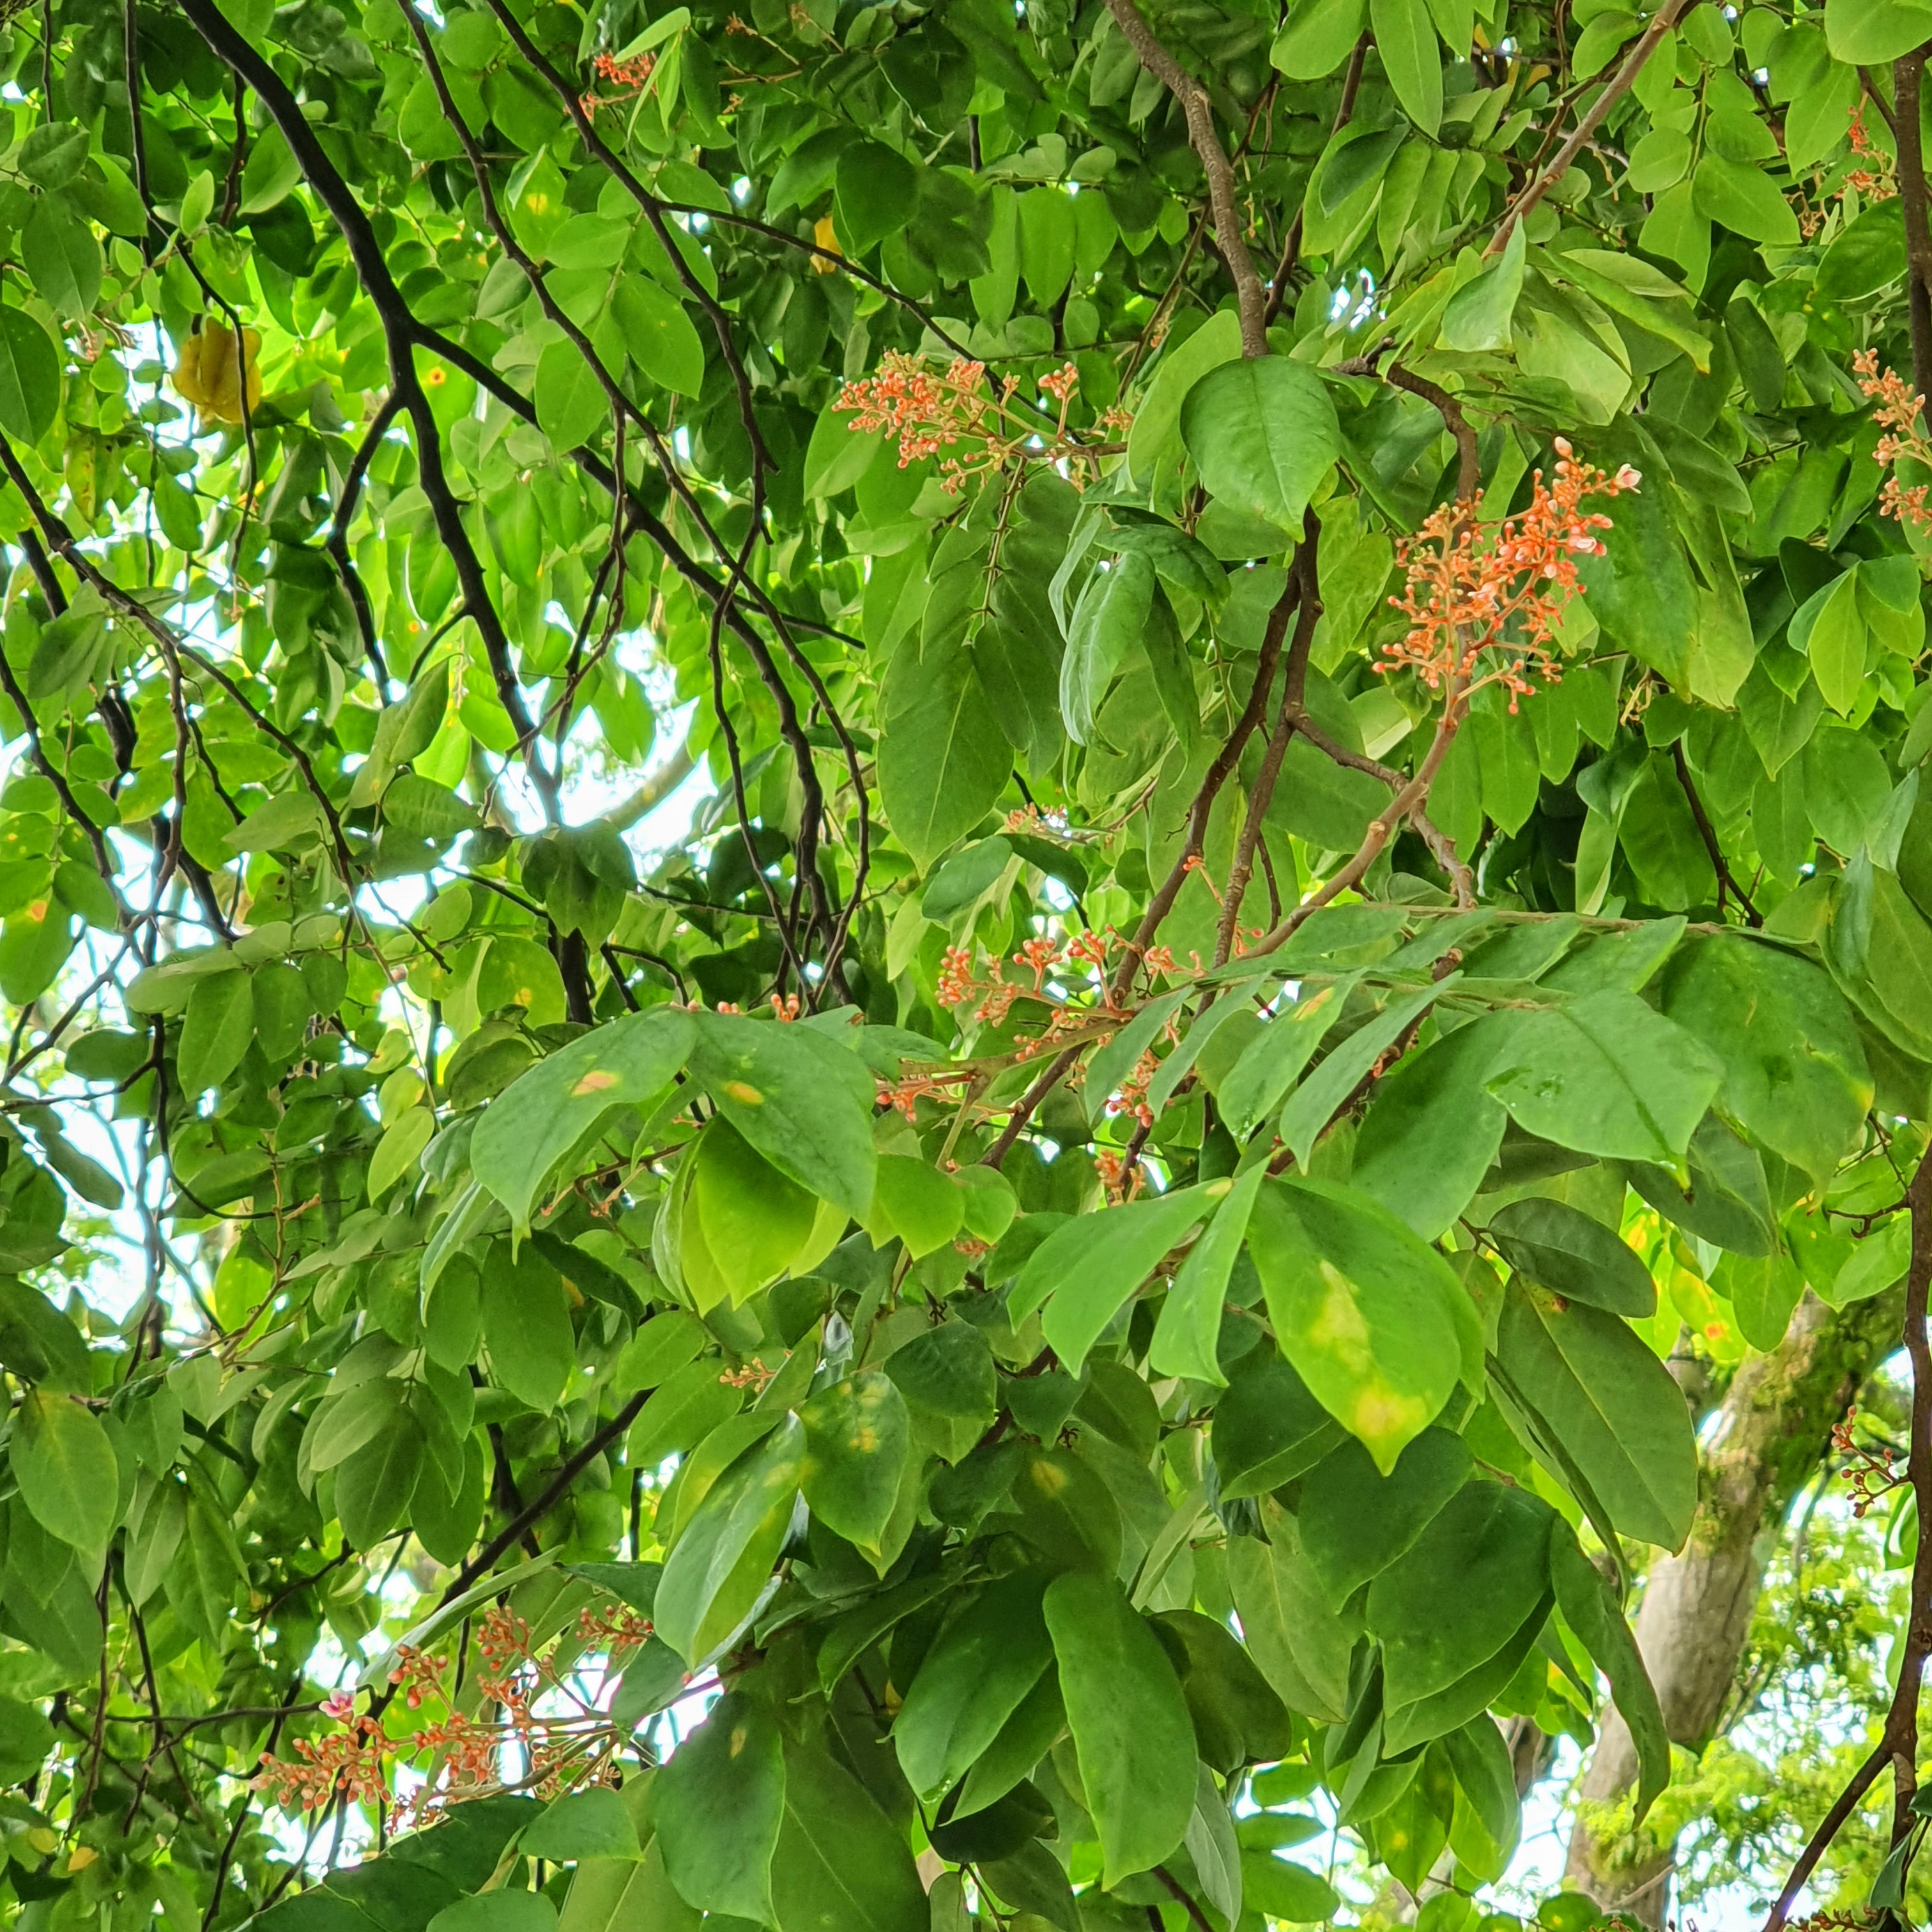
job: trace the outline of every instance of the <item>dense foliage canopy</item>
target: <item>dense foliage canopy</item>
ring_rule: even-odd
[[[1700,1402],[1814,1324],[1876,1306],[1910,1358],[1904,1460],[1839,1432],[1910,1588],[1843,1797],[1800,1784],[1785,1898],[1904,1912],[1928,1810],[1914,1796],[1932,1504],[1932,828],[1923,559],[1932,551],[1932,267],[1920,100],[1932,8],[1919,0],[800,0],[648,10],[644,0],[41,0],[6,20],[0,197],[0,712],[11,760],[0,800],[0,1352],[9,1408],[0,1473],[0,1888],[33,1927],[436,1932],[1244,1929],[1332,1918],[1338,1893],[1293,1847],[1339,1824],[1394,1914],[1474,1929],[1518,1843],[1526,1737],[1568,1737],[1627,1767],[1593,1829],[1638,1847],[1682,1744],[1626,1622],[1657,1554],[1698,1547]],[[698,802],[656,852],[629,831],[678,787]],[[1882,1868],[1832,1862],[1848,1822]]]

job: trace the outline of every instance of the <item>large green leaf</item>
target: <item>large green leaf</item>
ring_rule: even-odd
[[[1043,1306],[1042,1329],[1064,1364],[1076,1373],[1094,1342],[1165,1255],[1216,1205],[1216,1189],[1187,1190],[1102,1210],[1055,1229],[1028,1258],[1009,1297],[1012,1318],[1017,1322]]]
[[[1220,502],[1288,532],[1297,530],[1311,495],[1340,453],[1340,436],[1334,404],[1320,376],[1305,364],[1275,356],[1228,363],[1206,375],[1187,392],[1180,413],[1183,440],[1208,490]]]
[[[1474,1684],[1472,1708],[1451,1720],[1438,1708],[1432,1730],[1416,1716],[1471,1682],[1472,1674],[1501,1663],[1514,1671],[1511,1650],[1533,1619],[1540,1624],[1546,1603],[1550,1541],[1557,1520],[1550,1506],[1525,1490],[1481,1480],[1466,1484],[1431,1520],[1407,1553],[1370,1583],[1366,1602],[1366,1628],[1382,1645],[1389,1730],[1401,1721],[1405,1735],[1441,1735],[1465,1722],[1487,1701],[1481,1682]],[[1456,1579],[1453,1591],[1442,1587],[1445,1576]]]
[[[651,1802],[666,1870],[677,1892],[693,1907],[763,1923],[771,1918],[771,1868],[784,1811],[785,1774],[778,1728],[770,1709],[754,1697],[734,1691],[713,1703],[703,1724],[683,1739],[655,1781]]]
[[[895,833],[923,867],[979,824],[996,802],[1011,772],[1012,755],[968,652],[934,648],[922,652],[909,644],[893,659],[881,700],[888,726],[880,752],[878,780]]]
[[[739,1629],[763,1594],[790,1526],[804,1465],[806,1431],[795,1418],[788,1416],[728,1468],[710,1487],[668,1557],[656,1600],[654,1619],[657,1632],[694,1667],[714,1654]]]
[[[654,1101],[680,1071],[697,1040],[695,1024],[686,1013],[661,1010],[617,1020],[572,1042],[518,1078],[490,1103],[470,1142],[470,1166],[478,1180],[505,1204],[518,1227],[527,1226],[532,1204],[553,1168],[613,1107]]]
[[[1073,1570],[1057,1578],[1046,1590],[1044,1606],[1088,1808],[1100,1834],[1106,1884],[1159,1864],[1181,1842],[1192,1810],[1196,1784],[1195,1739],[1184,1696],[1166,1649],[1112,1579]]]
[[[722,1016],[702,1016],[689,1070],[741,1136],[769,1162],[804,1188],[855,1216],[862,1216],[871,1205],[877,1163],[870,1124],[874,1094],[873,1077],[855,1054],[812,1029]]]
[[[1042,1614],[1042,1579],[1036,1574],[1024,1573],[993,1583],[950,1622],[922,1661],[892,1730],[899,1763],[915,1791],[929,1801],[958,1781],[990,1746],[1053,1661],[1053,1645]]]
[[[1682,1159],[1692,1132],[1722,1083],[1722,1064],[1697,1040],[1631,994],[1612,991],[1590,994],[1556,1009],[1523,1016],[1486,1082],[1487,1088],[1525,1130],[1556,1144],[1600,1156],[1670,1163]]]
[[[1642,1259],[1611,1228],[1565,1203],[1533,1196],[1508,1203],[1492,1215],[1485,1233],[1510,1267],[1552,1294],[1620,1316],[1643,1320],[1655,1312],[1656,1286]]]
[[[116,1521],[118,1480],[116,1456],[103,1426],[88,1410],[69,1396],[30,1389],[14,1412],[9,1460],[20,1494],[35,1520],[58,1540],[96,1556],[104,1552]]]
[[[808,1743],[788,1746],[784,1755],[784,1810],[772,1872],[772,1904],[777,1932],[929,1932],[926,1896],[907,1843],[857,1780],[822,1747]]]
[[[1364,1196],[1328,1183],[1290,1180],[1264,1189],[1250,1221],[1249,1246],[1264,1286],[1270,1319],[1282,1351],[1330,1413],[1364,1444],[1385,1475],[1404,1449],[1439,1413],[1480,1340],[1477,1314],[1448,1264],[1388,1211]]]
[[[1698,1496],[1697,1457],[1690,1416],[1682,1390],[1655,1354],[1625,1322],[1602,1310],[1527,1289],[1518,1280],[1510,1286],[1499,1324],[1496,1349],[1508,1392],[1532,1411],[1538,1432],[1560,1450],[1552,1470],[1561,1480],[1570,1468],[1579,1472],[1618,1531],[1675,1550],[1688,1534]]]
[[[804,1496],[814,1514],[835,1532],[866,1550],[877,1550],[896,1510],[910,1448],[910,1426],[904,1399],[892,1379],[878,1369],[868,1369],[822,1389],[799,1407],[797,1414],[806,1430],[806,1456],[802,1479]]]
[[[1873,1100],[1871,1076],[1855,1022],[1840,995],[1821,969],[1780,950],[1748,943],[1714,939],[1700,941],[1677,955],[1664,981],[1664,1008],[1670,1018],[1719,1056],[1724,1070],[1719,1103],[1759,1142],[1822,1182],[1847,1151]]]

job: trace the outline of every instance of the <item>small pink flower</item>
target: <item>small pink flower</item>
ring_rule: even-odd
[[[338,1721],[347,1722],[353,1716],[353,1702],[352,1694],[338,1689],[324,1701],[322,1708],[325,1714]]]

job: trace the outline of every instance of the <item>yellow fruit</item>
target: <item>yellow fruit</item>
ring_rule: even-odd
[[[815,272],[828,274],[836,271],[836,262],[827,257],[842,256],[842,250],[837,239],[832,218],[829,215],[818,218],[814,226],[814,238],[818,248],[824,252],[814,256],[812,265]]]
[[[247,412],[250,413],[260,404],[263,387],[256,362],[260,344],[260,332],[249,328],[242,330],[241,352],[238,358],[233,332],[222,323],[210,321],[183,344],[172,380],[178,394],[196,407],[204,430],[216,421],[237,424],[244,422],[243,386],[245,381]]]

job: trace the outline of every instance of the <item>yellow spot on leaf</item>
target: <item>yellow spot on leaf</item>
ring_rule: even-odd
[[[722,1091],[726,1096],[742,1105],[758,1106],[763,1105],[766,1098],[762,1091],[746,1082],[734,1080],[723,1083]]]
[[[607,1091],[618,1084],[618,1076],[612,1071],[594,1068],[581,1077],[571,1089],[571,1097],[584,1097]]]
[[[742,1725],[734,1727],[731,1732],[729,1744],[729,1755],[734,1759],[742,1754],[748,1738],[748,1728]]]

